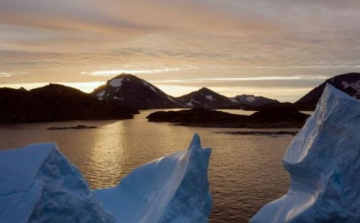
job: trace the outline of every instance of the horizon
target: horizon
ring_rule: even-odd
[[[35,0],[30,2],[19,0],[0,0],[0,87],[24,88],[29,89],[52,83],[64,84],[88,92],[120,73],[131,73],[155,85],[168,94],[176,97],[196,90],[204,86],[226,96],[245,94],[259,95],[284,101],[293,102],[330,77],[348,72],[360,72],[360,62],[358,58],[360,51],[360,13],[360,3],[354,0],[349,0],[346,5],[334,0],[327,1],[319,0],[313,1],[291,2],[282,0],[238,1],[171,1],[155,0],[117,1],[113,0],[99,1],[67,0],[59,2],[55,1]]]
[[[106,84],[109,80],[114,79],[120,75],[127,74],[126,72],[121,74],[117,75],[104,82],[100,82],[68,83],[34,83],[26,85],[17,84],[4,86],[0,84],[0,88],[6,88],[19,89],[23,88],[29,91],[30,90],[47,86],[51,84],[56,84],[77,89],[85,93],[91,93],[99,87]],[[209,87],[205,86],[197,87],[182,87],[181,91],[178,89],[167,89],[163,87],[159,87],[149,82],[151,84],[158,88],[167,94],[176,98],[201,89],[202,88],[207,88],[215,92],[223,95],[229,98],[232,98],[239,95],[248,95],[261,96],[265,97],[267,96],[257,94],[253,94],[243,93],[234,95],[222,94],[221,89],[225,89],[220,87]],[[171,95],[166,91],[169,90],[178,93],[178,95]],[[281,102],[296,102],[294,101],[282,101],[276,98],[270,98],[275,99]],[[295,100],[298,100],[312,89],[307,90],[301,97]],[[128,74],[129,75],[137,76],[138,75]],[[175,88],[172,85],[171,88]],[[288,79],[293,79],[292,77]],[[250,78],[251,80],[254,78]],[[148,80],[143,79],[146,81]],[[216,91],[219,90],[221,91]]]
[[[264,95],[253,93],[240,92],[240,93],[233,95],[228,94],[225,87],[212,87],[202,86],[198,87],[194,86],[192,87],[180,86],[180,90],[179,88],[174,89],[175,86],[169,86],[169,88],[160,85],[160,87],[153,83],[149,82],[170,96],[172,96],[176,98],[201,89],[202,88],[207,88],[215,92],[223,95],[229,98],[232,98],[239,95],[248,95],[261,96],[277,100],[281,102],[289,102],[293,103],[295,102],[328,79],[327,77],[315,77],[314,80],[320,80],[319,84],[310,88],[304,88],[304,93],[297,98],[291,101],[285,101],[275,97],[271,97]],[[36,83],[21,85],[23,84],[3,85],[0,84],[0,88],[8,88],[17,89],[24,88],[28,90],[44,87],[51,84],[58,84],[77,89],[85,93],[89,94],[99,87],[106,84],[108,80],[114,79],[118,76],[123,74],[127,74],[129,73],[122,73],[115,76],[111,77],[107,80],[103,82],[93,82],[73,83],[69,82],[57,83]],[[248,78],[232,78],[235,80],[258,80],[259,78],[250,77]],[[302,79],[298,75],[293,77],[288,77],[287,80],[293,80]],[[280,79],[283,77],[266,77],[266,80]],[[284,94],[284,90],[281,91],[277,90],[280,94]],[[263,91],[265,93],[269,93],[268,89]],[[134,76],[138,77],[139,75],[129,74]],[[176,93],[173,95],[168,91]],[[161,83],[165,81],[159,81],[157,83]],[[217,80],[222,78],[213,78]],[[323,80],[321,78],[327,78]],[[197,79],[191,79],[196,81]],[[350,73],[355,73],[354,71]],[[338,75],[343,75],[342,73]],[[149,80],[144,79],[145,81]]]

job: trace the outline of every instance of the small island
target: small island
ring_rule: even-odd
[[[92,126],[80,125],[76,125],[78,126],[62,127],[50,127],[46,129],[49,130],[70,130],[68,129],[75,130],[90,129],[94,129],[99,127],[95,126]]]
[[[238,135],[262,135],[273,136],[290,135],[294,136],[299,132],[295,131],[226,131],[224,132],[215,132],[213,133],[220,134]]]
[[[246,115],[242,115],[232,114],[220,111],[202,108],[195,108],[190,110],[172,111],[160,111],[150,114],[147,118],[149,122],[168,122],[183,126],[206,127],[233,128],[251,128],[255,129],[272,128],[301,128],[304,124],[309,115],[301,113],[296,109],[292,107],[272,107],[256,112],[250,116]]]

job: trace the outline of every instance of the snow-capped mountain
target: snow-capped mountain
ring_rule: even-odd
[[[256,106],[261,106],[275,103],[279,103],[279,101],[272,99],[260,96],[248,95],[244,94],[242,95],[238,95],[231,99],[234,103],[239,103],[239,105],[244,105],[258,107]]]
[[[352,97],[358,99],[360,99],[360,73],[346,73],[348,74],[344,74],[336,76],[326,80],[326,81],[311,91],[300,99],[295,104],[298,108],[306,110],[314,110],[316,105],[322,94],[325,88],[327,83],[331,84],[331,85],[340,90],[346,93]]]
[[[130,107],[136,109],[144,109],[167,108],[173,108],[184,107],[179,103],[172,97],[166,94],[158,88],[148,82],[133,75],[129,74],[122,74],[110,80],[104,85],[94,90],[92,94],[96,96],[100,100],[116,102]]]
[[[202,88],[197,91],[193,92],[190,93],[177,98],[177,100],[187,107],[195,107],[214,108],[224,108],[232,105],[233,103],[230,99],[225,96],[219,94],[207,88]]]

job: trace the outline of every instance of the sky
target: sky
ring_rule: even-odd
[[[179,96],[202,87],[207,87],[227,96],[234,96],[240,94],[253,94],[275,98],[281,101],[295,101],[328,78],[343,73],[360,71],[360,1],[354,0],[158,0],[0,0],[0,87],[24,87],[29,89],[50,83],[61,83],[90,92],[99,85],[121,73],[131,73],[145,79],[171,95]]]

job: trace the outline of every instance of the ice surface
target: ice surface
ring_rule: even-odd
[[[353,98],[329,85],[328,84],[314,113],[308,120],[288,149],[283,159],[284,168],[291,174],[291,183],[290,188],[286,195],[264,206],[249,222],[254,223],[343,223],[356,223],[360,222],[360,127],[360,101]]]
[[[200,144],[200,139],[198,135],[195,135],[188,150],[180,152],[155,160],[136,169],[123,179],[119,185],[112,188],[95,190],[94,193],[103,204],[105,209],[114,215],[118,223],[163,223],[167,222],[180,223],[197,223],[208,222],[208,218],[211,210],[211,197],[209,191],[209,184],[207,174],[207,169],[211,150],[207,148],[203,149]]]
[[[54,223],[69,222],[115,222],[114,218],[104,210],[100,203],[90,190],[86,182],[77,168],[70,163],[58,150],[55,144],[47,143],[49,144],[37,144],[18,149],[4,151],[0,153],[0,223],[50,222]]]

